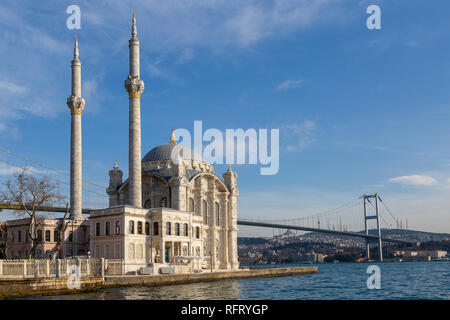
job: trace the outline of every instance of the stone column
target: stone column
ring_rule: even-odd
[[[139,41],[137,37],[136,22],[133,11],[132,37],[129,41],[129,52],[130,64],[129,75],[125,82],[125,87],[129,95],[129,204],[136,207],[142,207],[142,201],[141,146],[141,131],[140,108],[140,96],[144,89],[144,82],[140,80],[139,53]]]
[[[221,197],[220,208],[223,219],[223,226],[222,224],[223,232],[223,265],[225,269],[229,269],[230,268],[230,264],[231,262],[229,258],[229,254],[228,227],[228,206],[227,195],[225,194],[221,194]]]
[[[70,175],[70,217],[74,219],[82,219],[82,152],[81,119],[82,110],[85,108],[85,102],[81,95],[81,62],[78,58],[78,44],[76,36],[75,38],[74,58],[72,61],[72,95],[67,100],[67,104],[71,112],[71,142]]]
[[[230,192],[228,199],[228,242],[229,260],[231,263],[231,269],[239,269],[239,265],[237,253],[237,230],[238,232],[237,223],[237,198],[239,194],[236,183],[237,175],[236,173],[232,171],[229,165],[228,171],[223,174],[225,184],[226,184]]]

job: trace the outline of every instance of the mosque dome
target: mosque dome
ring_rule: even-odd
[[[203,161],[202,157],[196,152],[192,149],[186,146],[181,144],[171,143],[166,143],[168,144],[163,144],[156,147],[150,150],[143,158],[142,162],[158,161],[169,160],[173,160],[172,155],[176,158],[178,152],[183,160]]]
[[[178,144],[175,137],[174,130],[172,128],[172,134],[169,143],[157,146],[151,150],[146,154],[142,160],[142,162],[158,161],[171,160],[177,159],[179,154],[183,160],[203,161],[202,157],[196,152],[192,149],[182,144]]]

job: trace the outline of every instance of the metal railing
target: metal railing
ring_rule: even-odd
[[[105,267],[108,263],[106,259],[84,258],[82,259],[46,259],[24,260],[0,260],[0,279],[15,279],[38,278],[63,278],[75,275],[82,277],[99,277],[104,276]],[[118,263],[112,260],[111,264],[115,267]]]

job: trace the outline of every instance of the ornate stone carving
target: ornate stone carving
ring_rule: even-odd
[[[67,104],[70,110],[71,110],[71,114],[81,114],[85,106],[85,101],[83,98],[75,96],[70,96],[67,100]]]
[[[126,80],[125,79],[125,84],[124,86],[128,93],[130,98],[140,98],[141,93],[144,91],[144,82],[137,77],[135,76],[130,76],[130,74]]]

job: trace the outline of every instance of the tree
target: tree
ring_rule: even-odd
[[[58,222],[57,226],[55,230],[56,232],[57,230],[57,239],[55,239],[56,243],[56,245],[54,249],[52,254],[54,259],[59,258],[60,251],[63,243],[64,241],[64,236],[66,229],[68,225],[67,218],[67,216],[69,212],[69,206],[67,203],[64,216],[62,220]]]
[[[14,178],[6,183],[6,189],[1,192],[1,199],[3,203],[20,206],[17,215],[21,217],[27,217],[31,220],[28,225],[27,233],[32,245],[30,251],[29,258],[35,258],[37,247],[41,239],[38,238],[38,230],[41,223],[38,218],[37,214],[38,210],[47,209],[54,206],[65,198],[57,191],[58,184],[51,182],[48,177],[38,177],[29,173],[26,168],[14,174]]]

